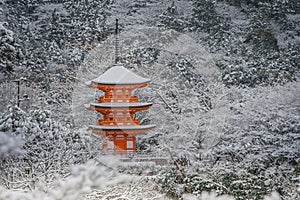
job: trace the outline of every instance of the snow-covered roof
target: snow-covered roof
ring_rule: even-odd
[[[142,125],[126,126],[100,126],[90,125],[89,127],[90,129],[99,130],[126,130],[124,131],[129,130],[144,130],[151,129],[155,127],[155,125]]]
[[[140,107],[150,106],[153,104],[151,103],[91,103],[89,107],[93,107],[106,108],[127,108],[131,107],[129,108]]]
[[[98,84],[113,84],[111,85],[120,84],[140,84],[150,82],[150,79],[144,78],[134,73],[127,69],[123,66],[119,64],[117,64],[109,69],[103,74],[97,78],[92,80],[91,83]]]

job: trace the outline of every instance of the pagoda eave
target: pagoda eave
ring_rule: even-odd
[[[133,113],[144,110],[148,110],[152,105],[152,103],[93,103],[88,106],[88,109],[93,110],[94,110],[103,114],[107,113],[109,111],[114,111],[129,112],[133,112]]]
[[[139,126],[89,126],[89,129],[92,130],[93,133],[106,136],[106,135],[119,133],[122,134],[126,133],[130,135],[136,135],[147,132],[155,128],[155,125],[141,125]]]
[[[132,89],[142,88],[148,86],[148,82],[142,83],[104,83],[94,82],[92,81],[89,85],[90,87],[95,88],[101,90],[105,92],[106,91],[113,90],[117,88],[128,88],[134,90]]]
[[[98,110],[115,109],[123,109],[140,110],[145,110],[150,109],[148,108],[152,106],[152,103],[92,103],[88,105],[88,108],[92,110]]]
[[[152,103],[91,103],[90,106],[90,108],[139,108],[148,107],[152,106]]]

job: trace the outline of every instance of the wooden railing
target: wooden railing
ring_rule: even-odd
[[[121,125],[123,126],[138,125],[140,124],[140,120],[139,119],[129,120],[128,121],[126,120],[124,121],[116,120],[115,119],[111,121],[109,120],[99,120],[99,125],[114,125],[114,126],[118,125],[122,126]]]
[[[103,96],[101,98],[100,96],[99,102],[102,103],[133,103],[138,102],[138,97],[136,96],[132,96],[129,98],[107,98]]]

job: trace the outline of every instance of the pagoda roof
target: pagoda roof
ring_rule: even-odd
[[[90,105],[89,103],[89,108],[95,107],[102,108],[136,108],[141,107],[150,106],[153,104],[151,103],[91,103]]]
[[[127,69],[122,65],[121,64],[117,64],[115,65],[109,69],[107,71],[97,78],[93,79],[90,83],[92,84],[96,84],[115,85],[122,85],[141,84],[150,82],[150,79],[144,78],[134,73]]]
[[[91,125],[90,124],[89,129],[98,130],[104,130],[102,131],[109,130],[122,130],[126,131],[127,130],[144,130],[151,129],[155,127],[155,125],[140,125],[126,126],[122,125],[108,126],[109,125],[105,126],[99,126]]]

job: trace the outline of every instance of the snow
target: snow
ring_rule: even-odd
[[[115,200],[123,199],[138,200],[143,199],[170,200],[166,196],[158,192],[157,188],[157,184],[152,180],[147,178],[141,178],[138,180],[133,182],[117,185],[107,188],[104,190],[95,190],[91,193],[85,196],[85,199],[88,200],[108,199]]]
[[[155,125],[146,125],[130,126],[132,125],[128,126],[122,126],[124,125],[116,126],[97,126],[91,125],[88,127],[96,130],[140,130],[151,129],[155,127]]]
[[[137,107],[141,107],[150,106],[153,104],[151,103],[91,103],[90,106],[90,108],[93,107],[111,108],[120,108]]]
[[[111,85],[120,84],[126,84],[124,85],[133,84],[139,84],[146,83],[150,82],[150,79],[144,78],[132,72],[124,67],[124,66],[117,64],[108,70],[103,74],[97,78],[92,80],[92,83],[99,84],[113,84]]]
[[[213,192],[202,192],[202,193],[199,199],[202,200],[236,200],[231,196],[227,195],[223,195],[219,196],[217,193]],[[193,200],[192,198],[188,198],[187,200]]]

